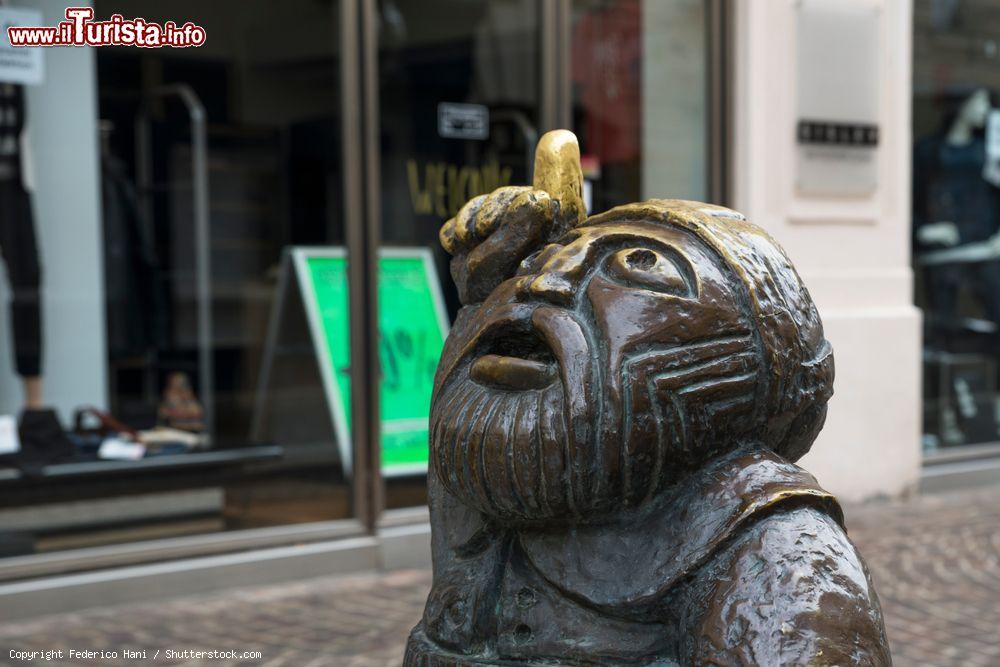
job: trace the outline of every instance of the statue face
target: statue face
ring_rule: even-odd
[[[550,245],[523,263],[518,275],[498,286],[476,311],[460,318],[443,352],[431,420],[432,461],[444,486],[468,504],[501,519],[527,523],[556,519],[597,522],[608,511],[641,504],[684,474],[723,451],[729,451],[757,423],[759,343],[749,318],[742,284],[694,234],[682,228],[643,222],[609,222],[572,230],[563,243]]]

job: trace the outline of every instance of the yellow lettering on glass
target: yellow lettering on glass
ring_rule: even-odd
[[[502,167],[496,159],[479,166],[459,165],[442,162],[431,162],[420,165],[414,158],[406,161],[407,177],[413,212],[419,215],[435,215],[443,220],[456,214],[463,205],[471,198],[510,184],[512,177],[512,168]]]

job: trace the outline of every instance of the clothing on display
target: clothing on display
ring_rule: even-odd
[[[627,0],[588,10],[573,26],[571,63],[575,97],[574,123],[582,129],[581,146],[588,159],[596,164],[601,175],[593,182],[592,205],[597,211],[640,198],[642,137],[640,110],[642,106],[642,16],[640,3],[635,0]]]
[[[960,245],[985,241],[1000,231],[1000,189],[983,178],[983,168],[986,159],[985,142],[981,132],[977,132],[964,144],[951,142],[944,134],[926,138],[916,144],[914,151],[913,182],[913,224],[915,235],[926,225],[942,222],[954,224]],[[935,315],[946,321],[955,320],[958,314],[959,290],[962,285],[973,285],[973,295],[982,306],[985,318],[1000,324],[1000,262],[994,260],[974,263],[954,263],[927,267],[928,295]],[[927,249],[917,240],[917,251]]]
[[[964,244],[986,240],[995,234],[1000,226],[1000,190],[983,178],[983,166],[985,162],[985,139],[976,135],[968,144],[960,145],[952,144],[942,137],[931,137],[918,142],[914,150],[914,190],[913,217],[915,230],[929,223],[947,221],[956,225],[959,235],[959,243]]]
[[[209,441],[206,435],[162,426],[140,431],[120,421],[108,413],[93,407],[82,407],[75,410],[72,430],[65,431],[56,412],[50,409],[26,410],[21,414],[18,427],[19,448],[16,452],[0,456],[0,468],[16,468],[29,477],[43,477],[46,466],[78,462],[91,462],[103,459],[133,459],[182,454],[207,448]],[[120,452],[129,448],[138,452],[138,456],[128,456],[112,453],[113,449]]]
[[[635,1],[626,1],[588,12],[575,25],[571,41],[573,82],[577,87],[581,106],[585,114],[583,143],[586,153],[599,155],[602,165],[631,163],[639,159],[641,140],[640,118],[636,111],[641,109],[641,61],[642,55],[641,4]]]
[[[30,197],[24,186],[23,171],[21,165],[21,136],[24,126],[25,107],[22,87],[3,83],[0,87],[0,253],[5,263],[11,292],[10,315],[12,321],[15,364],[16,372],[23,377],[35,377],[41,375],[42,355],[41,294],[41,271]]]
[[[944,98],[934,109],[944,115],[936,132],[917,141],[913,150],[913,235],[915,264],[918,271],[918,299],[925,302],[924,379],[926,402],[923,445],[926,451],[995,440],[1000,430],[1000,405],[996,397],[997,327],[1000,323],[1000,261],[991,249],[1000,231],[1000,191],[987,168],[991,153],[987,125],[993,106],[992,93],[981,86],[970,93]]]
[[[101,171],[105,264],[105,292],[108,323],[108,344],[110,358],[117,359],[143,353],[150,349],[166,346],[169,317],[154,235],[148,218],[141,214],[135,187],[126,170],[124,163],[107,151],[102,151]]]

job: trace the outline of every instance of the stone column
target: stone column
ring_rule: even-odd
[[[911,2],[907,0],[842,0],[872,9],[877,22],[878,44],[871,67],[877,84],[879,142],[875,154],[875,187],[868,194],[845,196],[811,195],[798,186],[797,12],[801,3],[794,0],[769,0],[765,2],[734,1],[734,84],[733,207],[767,230],[784,246],[819,306],[827,336],[835,348],[837,370],[836,393],[831,402],[826,428],[801,464],[815,474],[823,486],[843,499],[858,500],[882,495],[897,496],[914,488],[919,480],[921,461],[921,314],[914,305],[910,250],[911,60]],[[838,54],[830,52],[829,67],[838,67]]]

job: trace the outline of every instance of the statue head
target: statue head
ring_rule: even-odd
[[[589,218],[559,222],[565,206],[539,189],[516,188],[471,203],[441,236],[460,265],[453,270],[467,298],[477,287],[468,284],[476,273],[493,275],[481,300],[464,308],[443,352],[431,414],[431,461],[443,486],[467,504],[501,520],[513,522],[599,521],[611,511],[644,505],[690,474],[735,451],[767,448],[792,461],[806,453],[823,424],[833,379],[833,357],[812,299],[783,251],[764,231],[729,209],[690,201],[658,200],[623,206]],[[482,215],[523,217],[532,213],[539,221],[483,239]],[[495,249],[509,249],[486,260],[478,249],[500,236]],[[521,258],[507,278],[496,269]],[[467,225],[467,237],[455,240],[455,225]]]

